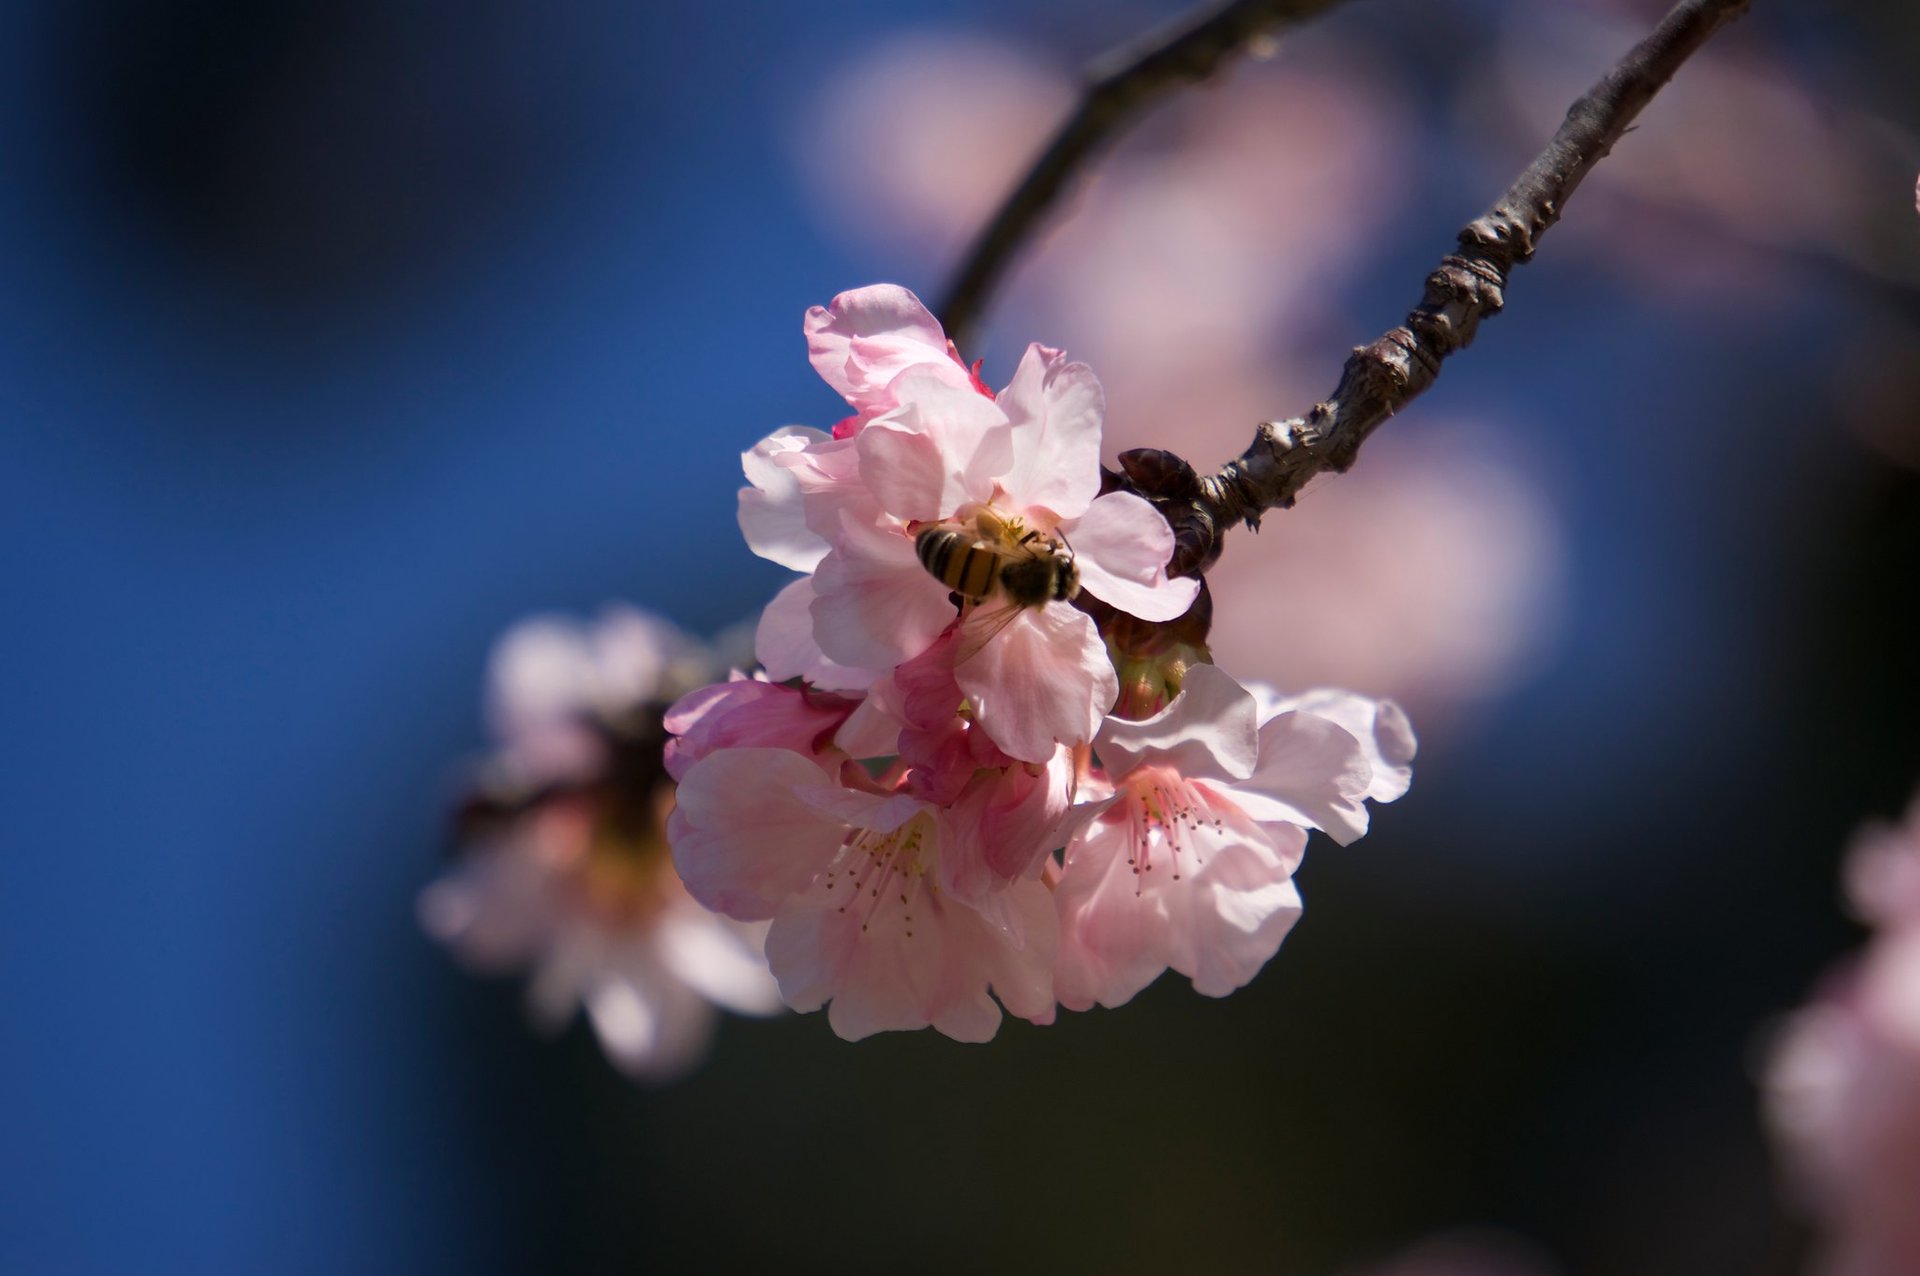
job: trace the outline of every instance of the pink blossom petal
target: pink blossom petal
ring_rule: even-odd
[[[1006,467],[1012,451],[1011,429],[997,405],[970,389],[957,388],[917,367],[904,372],[892,389],[899,406],[868,425],[856,438],[862,480],[887,513],[907,520],[936,521],[952,516],[963,506],[992,496],[994,476]]]
[[[465,857],[422,891],[416,906],[421,927],[433,938],[450,946],[463,961],[476,970],[493,973],[524,964],[547,947],[564,922],[550,865],[510,844],[486,848]]]
[[[1111,826],[1096,825],[1069,849],[1065,872],[1055,894],[1061,925],[1060,951],[1055,974],[1055,992],[1061,1004],[1072,1010],[1086,1010],[1097,1004],[1117,1008],[1133,998],[1167,968],[1167,910],[1160,892],[1144,893],[1127,861],[1127,839]]]
[[[836,731],[854,709],[851,700],[758,679],[738,678],[695,690],[674,703],[664,716],[664,727],[673,737],[665,752],[668,771],[677,781],[695,761],[723,748],[776,747],[805,755],[828,767],[837,768],[842,759],[829,751]]]
[[[851,516],[867,521],[878,521],[882,515],[878,502],[862,480],[857,439],[837,437],[811,443],[804,448],[774,451],[768,458],[775,467],[785,472],[799,491],[805,527],[829,545],[838,533],[842,518]]]
[[[785,586],[763,610],[756,632],[755,656],[771,681],[782,682],[798,677],[819,688],[840,691],[861,691],[878,676],[873,670],[846,666],[832,660],[822,653],[815,639],[812,608],[815,598],[815,577],[801,577]]]
[[[1029,347],[1011,382],[997,400],[1012,425],[1012,465],[1000,478],[1000,485],[1015,507],[1043,507],[1060,520],[1083,516],[1099,492],[1101,432],[1104,414],[1104,396],[1098,380],[1085,364],[1067,362],[1063,353],[1035,343]]]
[[[836,785],[809,789],[802,794],[803,800],[820,815],[851,828],[887,833],[898,829],[926,809],[925,804],[908,793],[881,794]]]
[[[943,888],[956,897],[977,905],[985,896],[1016,881],[1037,876],[1041,859],[1063,843],[1058,831],[1071,802],[1072,768],[1071,751],[1061,747],[1046,767],[1034,769],[1018,764],[1003,771],[978,771],[942,820],[940,869]]]
[[[890,756],[897,754],[901,723],[882,703],[870,695],[861,701],[835,737],[834,744],[849,756],[861,760]]]
[[[676,868],[689,892],[704,906],[741,920],[767,920],[827,867],[845,837],[845,826],[817,812],[805,796],[824,785],[820,769],[804,756],[781,749],[729,749],[696,762],[681,781],[668,831]]]
[[[1061,1003],[1071,1009],[1124,1004],[1168,967],[1188,976],[1203,995],[1220,996],[1246,983],[1275,952],[1299,909],[1289,878],[1304,846],[1306,832],[1293,824],[1258,824],[1234,804],[1240,792],[1220,793],[1205,784],[1189,785],[1184,799],[1200,817],[1183,822],[1175,842],[1166,824],[1142,826],[1127,808],[1127,797],[1069,847],[1058,889],[1063,944],[1055,984]]]
[[[955,670],[957,682],[974,706],[976,724],[1007,754],[1023,761],[1046,762],[1058,744],[1074,745],[1090,740],[1118,694],[1118,680],[1095,626],[1088,616],[1065,603],[1049,603],[1040,608],[1022,608],[1010,624]],[[967,626],[987,613],[976,610],[962,626],[962,643],[967,640]]]
[[[505,744],[502,766],[526,782],[536,783],[591,774],[603,762],[604,743],[585,721],[596,704],[596,674],[591,638],[577,623],[560,618],[538,617],[518,622],[495,643],[490,660],[487,714],[493,734]]]
[[[1222,795],[1204,784],[1194,786],[1193,794],[1209,818],[1193,825],[1185,839],[1194,868],[1178,877],[1162,870],[1180,868],[1170,862],[1143,876],[1145,890],[1163,895],[1167,912],[1167,966],[1189,978],[1203,995],[1222,996],[1247,983],[1274,954],[1299,911],[1299,901],[1289,881],[1303,854],[1307,833],[1295,824],[1258,823],[1237,805],[1243,789]]]
[[[869,681],[928,647],[955,617],[945,589],[920,563],[911,540],[902,531],[846,520],[835,546],[813,577],[815,595],[810,608],[812,633],[827,658],[843,666],[869,671]]]
[[[1113,492],[1094,500],[1079,520],[1060,529],[1073,549],[1083,588],[1102,601],[1143,620],[1164,621],[1178,618],[1192,605],[1201,583],[1192,577],[1168,578],[1164,570],[1174,548],[1174,534],[1165,520],[1148,502],[1133,493]]]
[[[911,291],[897,285],[883,284],[842,292],[826,307],[811,307],[804,321],[811,361],[824,380],[862,412],[884,411],[893,406],[887,388],[907,368],[929,364],[964,386],[971,379],[950,354],[946,337],[938,322]]]
[[[1260,759],[1254,774],[1234,786],[1233,801],[1255,819],[1263,822],[1280,821],[1321,829],[1344,846],[1359,838],[1368,828],[1368,813],[1363,801],[1371,783],[1371,770],[1359,742],[1339,723],[1304,712],[1287,712],[1267,721],[1260,730]]]
[[[1252,690],[1261,701],[1261,716],[1264,720],[1290,710],[1299,710],[1336,722],[1348,730],[1361,745],[1373,775],[1365,797],[1376,802],[1392,802],[1407,792],[1411,782],[1411,765],[1418,744],[1405,712],[1392,700],[1376,700],[1340,690],[1316,689],[1294,697],[1269,696],[1261,686]]]
[[[765,924],[741,923],[710,913],[690,900],[662,916],[655,943],[663,963],[677,978],[709,1000],[742,1014],[771,1014],[781,1007],[777,986],[767,968],[763,950]]]
[[[749,547],[757,555],[799,572],[811,572],[828,549],[826,539],[808,527],[800,480],[791,466],[781,465],[774,458],[779,454],[804,450],[810,444],[832,441],[821,431],[795,426],[776,431],[742,456],[743,468],[751,486],[740,489],[738,501],[738,523]]]
[[[655,973],[644,981],[631,978],[601,978],[594,981],[582,998],[590,1021],[608,1059],[625,1074],[641,1080],[660,1082],[683,1076],[706,1054],[718,1016],[711,1005],[687,986]]]
[[[1290,877],[1272,872],[1253,857],[1226,855],[1211,863],[1202,880],[1196,883],[1194,917],[1201,935],[1192,964],[1173,962],[1173,968],[1189,976],[1197,993],[1220,998],[1247,984],[1275,954],[1302,911],[1301,900]]]
[[[923,893],[914,907],[915,920],[910,934],[895,911],[864,915],[854,908],[822,907],[782,915],[775,922],[766,941],[769,960],[786,1002],[798,1011],[816,1010],[828,1002],[829,1022],[838,1036],[853,1041],[880,1031],[912,1030],[930,1025],[955,1040],[980,1042],[994,1036],[1002,1014],[987,990],[999,992],[1013,1013],[1042,1020],[1052,1012],[1051,967],[1055,946],[1051,899],[1042,883],[1029,881],[1015,888],[1014,903],[1030,938],[1018,949],[970,908]]]
[[[1015,923],[996,934],[983,928],[979,934],[984,966],[993,992],[1009,1014],[1040,1024],[1050,1023],[1054,1016],[1053,970],[1058,950],[1058,924],[1051,892],[1039,881],[1026,881],[999,893],[999,898]],[[1020,936],[1020,943],[1009,943],[1000,937],[1009,931]],[[950,1036],[958,1035],[936,1019],[935,1026]]]
[[[1168,764],[1188,778],[1242,779],[1253,773],[1258,755],[1257,706],[1254,695],[1216,665],[1196,665],[1187,672],[1179,695],[1154,717],[1136,721],[1109,717],[1102,726],[1096,744],[1103,766],[1115,777],[1128,773],[1148,758]]]

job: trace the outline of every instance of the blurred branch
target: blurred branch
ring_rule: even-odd
[[[967,252],[939,310],[947,336],[965,350],[985,304],[1015,255],[1080,166],[1154,101],[1175,88],[1209,79],[1230,56],[1275,29],[1309,19],[1343,0],[1232,0],[1208,12],[1187,18],[1108,55],[1089,68],[1087,84],[1079,104]]]
[[[1372,431],[1434,382],[1444,359],[1471,343],[1481,318],[1500,312],[1511,269],[1530,259],[1542,235],[1559,219],[1566,201],[1595,164],[1608,153],[1655,94],[1719,27],[1743,13],[1750,0],[1681,0],[1649,35],[1570,108],[1565,121],[1543,151],[1489,210],[1459,232],[1458,246],[1427,279],[1424,297],[1402,325],[1352,354],[1331,397],[1300,418],[1262,424],[1247,451],[1213,475],[1200,476],[1174,454],[1145,448],[1120,457],[1128,481],[1159,506],[1175,530],[1177,546],[1169,571],[1182,574],[1202,573],[1218,556],[1225,531],[1237,520],[1256,528],[1263,511],[1290,506],[1307,481],[1323,471],[1345,472]]]

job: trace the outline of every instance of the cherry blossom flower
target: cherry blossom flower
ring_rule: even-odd
[[[1275,954],[1302,907],[1291,879],[1312,828],[1346,845],[1367,830],[1366,800],[1391,801],[1404,792],[1415,740],[1396,706],[1329,691],[1271,704],[1264,714],[1254,695],[1216,667],[1200,664],[1189,671],[1179,695],[1159,713],[1140,722],[1108,718],[1094,744],[1114,801],[1068,845],[1056,892],[1063,936],[1055,989],[1063,1006],[1123,1005],[1168,967],[1188,976],[1199,993],[1217,998],[1242,986]]]
[[[983,1041],[994,1035],[1001,1017],[988,989],[1010,1013],[1041,1023],[1051,1021],[1056,916],[1039,868],[1067,806],[1071,767],[1065,751],[1049,766],[975,770],[950,804],[926,800],[902,776],[883,784],[852,763],[830,777],[805,753],[779,748],[732,748],[709,754],[686,771],[670,830],[676,863],[696,899],[737,919],[772,919],[766,952],[786,1003],[798,1011],[827,1008],[834,1032],[851,1041],[875,1032],[929,1026],[960,1041]]]
[[[1853,909],[1877,928],[1867,952],[1829,977],[1810,1005],[1795,1014],[1775,1045],[1766,1079],[1767,1114],[1801,1196],[1827,1229],[1817,1271],[1824,1276],[1903,1276],[1920,1266],[1920,1072],[1920,802],[1916,802],[1902,827],[1868,830],[1849,855],[1846,875]]]
[[[981,726],[1001,749],[1026,762],[1044,762],[1057,746],[1089,740],[1118,689],[1093,621],[1067,601],[1076,588],[1145,620],[1172,620],[1192,604],[1199,582],[1166,578],[1172,532],[1149,504],[1131,493],[1100,494],[1099,448],[1104,399],[1090,370],[1037,343],[1028,349],[1010,385],[994,396],[965,372],[931,315],[903,288],[879,286],[842,295],[807,319],[815,366],[860,414],[832,435],[795,429],[775,433],[742,458],[750,486],[741,494],[740,519],[748,544],[765,557],[813,575],[789,586],[764,614],[756,649],[771,678],[801,677],[830,690],[858,690],[920,653],[958,623],[962,649],[955,672]],[[928,528],[943,528],[1006,558],[1070,556],[1074,577],[1057,595],[1026,605],[990,593],[955,615],[950,588],[923,565],[916,543]]]
[[[557,1030],[582,1006],[610,1060],[635,1078],[658,1082],[684,1073],[702,1058],[715,1025],[715,1005],[750,1014],[771,1013],[780,1004],[761,950],[764,928],[738,923],[704,910],[681,886],[665,844],[664,825],[674,797],[662,764],[661,703],[714,673],[712,654],[665,622],[630,609],[612,609],[591,627],[546,619],[526,621],[502,638],[492,661],[489,715],[499,743],[463,813],[464,854],[419,897],[420,923],[472,967],[483,972],[529,971],[528,1006],[538,1025]]]
[[[1392,801],[1407,790],[1414,738],[1393,704],[1327,690],[1288,700],[1248,690],[1211,664],[1199,580],[1167,578],[1174,535],[1157,510],[1131,491],[1102,492],[1103,390],[1088,368],[1037,342],[1027,348],[1009,385],[995,394],[963,363],[934,318],[906,289],[885,284],[841,294],[805,320],[813,365],[853,410],[828,432],[795,426],[773,432],[744,455],[739,525],[754,552],[800,573],[764,611],[754,643],[762,671],[688,693],[666,713],[666,765],[682,786],[667,831],[681,878],[698,902],[743,923],[768,922],[767,958],[787,1005],[827,1013],[841,1037],[929,1026],[963,1041],[992,1037],[1003,1013],[1049,1023],[1056,1006],[1118,1005],[1171,966],[1215,997],[1245,984],[1275,952],[1300,907],[1291,879],[1312,828],[1349,843],[1367,829],[1366,801]],[[1124,667],[1129,691],[1113,718]]]

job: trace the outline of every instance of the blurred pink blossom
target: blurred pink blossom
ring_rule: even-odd
[[[1580,189],[1580,207],[1555,231],[1559,252],[1604,254],[1609,270],[1629,273],[1637,286],[1680,300],[1721,305],[1729,314],[1764,316],[1796,286],[1796,257],[1826,258],[1870,274],[1920,281],[1920,250],[1899,230],[1913,158],[1920,146],[1911,133],[1806,82],[1789,50],[1775,49],[1745,30],[1693,56],[1634,130]],[[1515,170],[1598,74],[1601,51],[1628,49],[1645,31],[1646,14],[1605,12],[1606,7],[1537,6],[1504,28],[1493,94],[1477,103],[1483,115],[1500,122],[1512,143],[1490,165]],[[1463,135],[1485,133],[1485,118]]]
[[[1355,687],[1402,703],[1428,724],[1523,680],[1543,657],[1558,628],[1566,568],[1560,526],[1537,482],[1493,431],[1425,421],[1404,430],[1384,430],[1369,442],[1362,462],[1349,473],[1310,485],[1294,509],[1270,516],[1259,533],[1237,533],[1211,576],[1215,599],[1212,645],[1217,660],[1244,675],[1285,686],[1328,685]]]
[[[1073,78],[1034,54],[983,36],[926,32],[899,37],[861,52],[827,84],[818,102],[803,113],[807,128],[795,135],[802,172],[826,220],[867,240],[878,238],[926,259],[951,258],[980,227],[1073,103]]]
[[[462,855],[419,896],[422,927],[481,973],[529,972],[528,1009],[541,1027],[556,1031],[583,1007],[609,1059],[636,1078],[657,1081],[683,1074],[703,1057],[719,1006],[745,1013],[768,1014],[780,1005],[761,950],[765,929],[718,917],[692,900],[674,871],[663,834],[674,791],[662,767],[663,702],[714,675],[717,657],[657,617],[615,607],[590,626],[550,617],[525,621],[496,645],[490,672],[489,715],[499,748],[480,770],[465,810]]]
[[[1428,1238],[1379,1266],[1366,1270],[1366,1276],[1557,1276],[1559,1269],[1529,1243],[1503,1232],[1472,1229]]]
[[[1916,801],[1902,826],[1869,828],[1856,842],[1846,863],[1847,894],[1854,910],[1876,930],[1864,953],[1828,977],[1810,1005],[1795,1014],[1775,1043],[1766,1078],[1767,1113],[1794,1185],[1826,1233],[1815,1270],[1822,1276],[1907,1276],[1920,1270],[1920,801]]]
[[[1148,130],[1117,147],[1061,224],[1043,239],[1011,289],[1007,310],[1035,329],[1054,334],[1104,371],[1114,405],[1112,446],[1175,446],[1198,461],[1216,445],[1194,429],[1231,428],[1233,453],[1245,445],[1250,421],[1213,422],[1197,411],[1169,412],[1166,396],[1222,376],[1243,381],[1253,367],[1281,368],[1306,355],[1324,378],[1325,339],[1336,299],[1406,197],[1409,141],[1389,79],[1322,33],[1289,43],[1275,62],[1245,65],[1208,92],[1174,100]]]

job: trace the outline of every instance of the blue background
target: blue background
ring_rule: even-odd
[[[1910,295],[1815,269],[1791,307],[1722,324],[1638,298],[1597,260],[1530,265],[1501,317],[1432,393],[1458,406],[1523,404],[1544,421],[1571,555],[1572,608],[1552,663],[1426,765],[1363,862],[1310,877],[1365,933],[1304,932],[1232,1015],[1177,988],[1039,1033],[1014,1024],[987,1053],[914,1038],[845,1049],[815,1020],[731,1025],[709,1072],[661,1096],[630,1091],[576,1033],[554,1044],[523,1035],[510,990],[471,984],[413,928],[413,895],[434,869],[455,762],[481,745],[476,699],[489,643],[518,616],[632,598],[707,633],[750,613],[784,577],[745,552],[732,521],[739,452],[772,426],[836,415],[802,355],[801,310],[882,273],[934,295],[945,265],[862,254],[808,214],[785,142],[797,102],[849,52],[908,25],[1014,32],[1071,64],[1172,10],[1145,4],[570,5],[87,3],[0,12],[0,497],[7,722],[0,1063],[0,1270],[24,1272],[370,1272],[678,1269],[785,1254],[790,1267],[1150,1266],[1211,1253],[1222,1270],[1333,1271],[1456,1221],[1520,1228],[1577,1271],[1726,1271],[1687,1247],[1724,1222],[1737,1260],[1783,1253],[1745,1075],[1752,1033],[1850,939],[1833,905],[1833,863],[1855,819],[1894,811],[1920,773],[1917,483],[1819,427],[1835,349],[1869,315],[1912,316]],[[1420,179],[1425,189],[1342,306],[1357,333],[1393,323],[1456,227],[1493,193],[1434,111]],[[1376,37],[1431,106],[1459,74],[1435,51],[1472,45],[1501,6],[1464,3],[1439,16],[1412,2],[1366,5],[1335,20]],[[1872,45],[1912,23],[1889,3],[1858,32],[1794,14],[1757,13],[1752,37],[1799,44],[1809,65],[1879,68],[1859,90],[1884,110],[1901,102]],[[987,355],[1001,358],[1028,334],[996,327]]]

